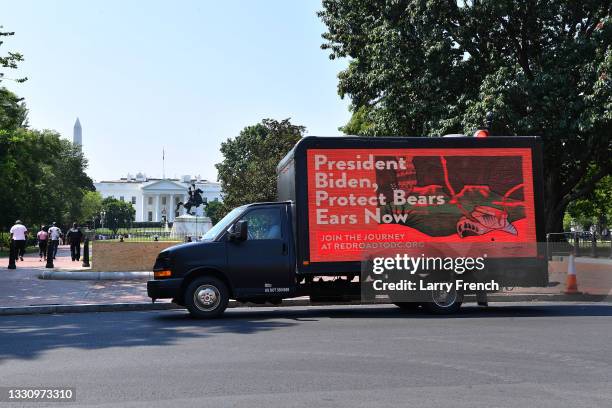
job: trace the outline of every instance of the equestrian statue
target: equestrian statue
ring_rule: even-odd
[[[182,205],[188,213],[186,214],[195,215],[191,213],[191,208],[197,208],[203,204],[205,212],[208,208],[208,204],[206,198],[203,199],[201,195],[203,192],[201,189],[196,187],[195,183],[192,183],[191,187],[188,188],[188,193],[189,197],[186,203],[178,202],[175,211],[176,213]]]

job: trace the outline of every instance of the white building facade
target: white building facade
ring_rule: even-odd
[[[222,201],[222,193],[220,183],[184,176],[180,179],[149,179],[139,172],[135,177],[130,175],[119,180],[95,182],[94,186],[103,198],[112,197],[132,204],[135,210],[135,222],[161,222],[165,220],[171,223],[178,216],[186,213],[182,205],[178,212],[174,210],[179,202],[188,202],[188,188],[193,184],[203,191],[202,198],[208,202],[217,201]]]

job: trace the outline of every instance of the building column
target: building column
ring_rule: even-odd
[[[167,213],[168,222],[170,222],[174,221],[174,212],[175,208],[174,203],[174,196],[175,195],[171,194],[169,196],[169,201],[167,206],[168,208],[168,215]]]
[[[140,220],[136,219],[136,221],[147,221],[147,204],[148,200],[147,196],[143,193],[142,195],[141,210],[141,216]]]
[[[155,222],[159,222],[161,221],[160,210],[160,196],[158,193],[155,197],[155,209],[154,220]]]
[[[187,194],[186,193],[183,197],[183,203],[187,203],[187,202],[189,198]],[[187,212],[183,207],[183,214],[187,214]]]

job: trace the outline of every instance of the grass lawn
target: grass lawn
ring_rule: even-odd
[[[1,247],[0,250],[0,257],[8,257],[9,255],[9,248],[3,247]],[[34,246],[29,246],[31,247],[26,247],[26,254],[34,253],[38,253],[38,247]]]

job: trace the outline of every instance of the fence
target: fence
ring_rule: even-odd
[[[147,226],[144,227],[120,228],[116,230],[112,230],[107,228],[99,228],[93,229],[81,228],[84,235],[92,241],[100,240],[121,242],[125,241],[132,242],[182,242],[195,241],[200,239],[204,232],[199,230],[197,235],[191,234],[171,233],[171,227]],[[4,256],[8,253],[10,242],[10,234],[5,231],[0,231],[0,254]],[[27,243],[28,247],[37,245],[35,233],[29,233]],[[64,243],[65,235],[60,242]]]
[[[556,255],[567,255],[572,253],[576,256],[603,257],[607,257],[612,258],[612,243],[610,234],[604,237],[588,232],[565,232],[561,233],[550,233],[546,235],[547,252],[549,260]]]
[[[116,230],[112,230],[107,228],[99,228],[91,230],[85,230],[86,235],[92,240],[116,241],[121,242],[127,241],[136,242],[146,242],[169,241],[179,242],[194,241],[200,239],[204,232],[203,230],[197,234],[173,233],[170,227],[141,227],[133,228],[120,228]]]

